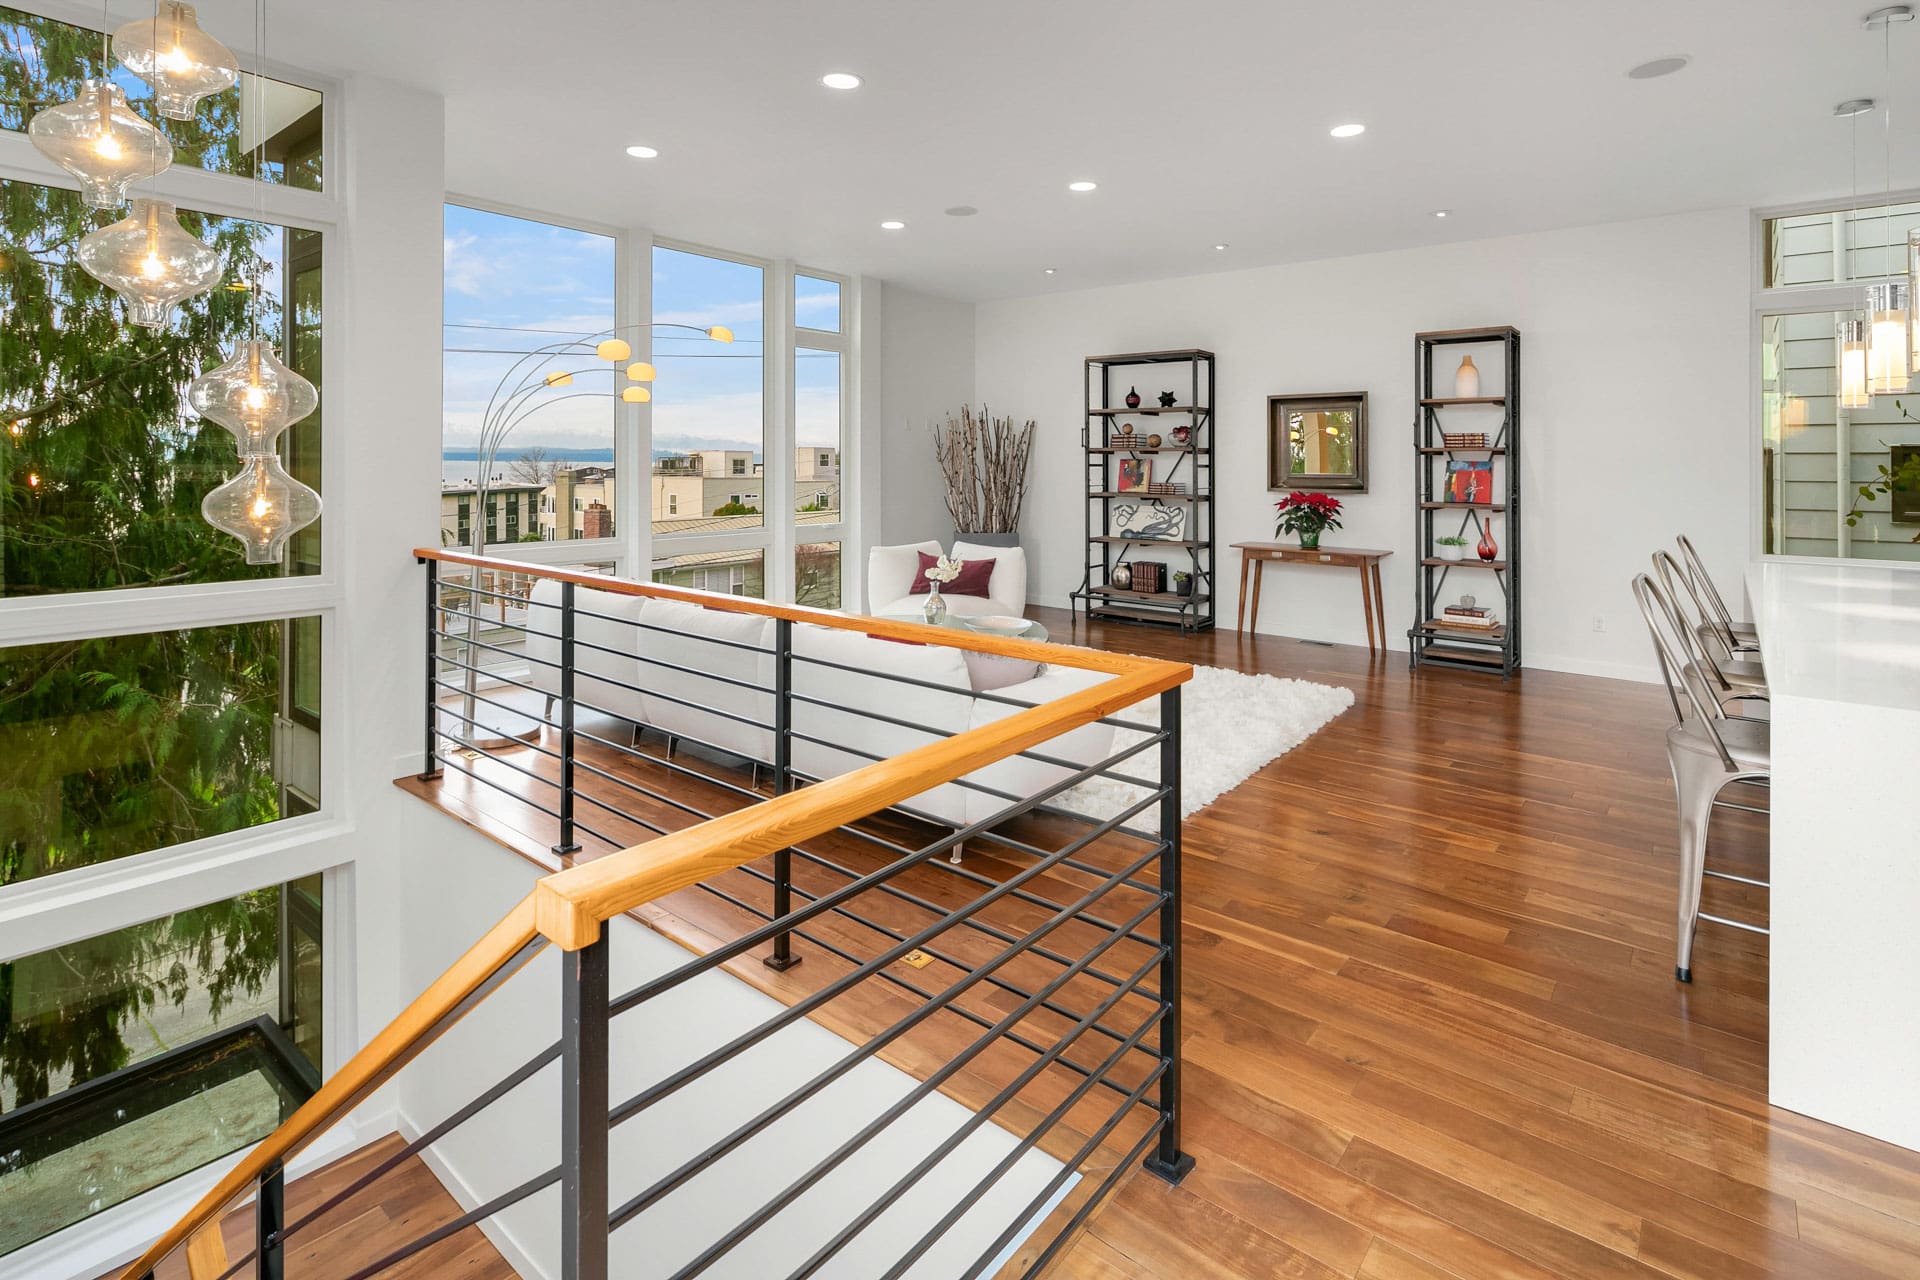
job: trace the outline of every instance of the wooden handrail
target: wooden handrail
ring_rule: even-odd
[[[123,1280],[140,1280],[174,1250],[217,1220],[224,1208],[370,1094],[447,1029],[513,958],[538,940],[576,951],[597,940],[604,922],[653,900],[883,809],[1179,685],[1192,676],[1186,664],[758,601],[429,548],[416,548],[416,558],[571,582],[612,593],[667,599],[730,611],[854,631],[889,639],[1019,658],[1108,674],[1110,680],[982,726],[543,878],[533,891],[405,1009],[121,1274]]]
[[[274,1164],[284,1164],[293,1154],[375,1090],[443,1033],[514,957],[541,938],[535,924],[534,898],[529,894],[371,1040],[282,1125],[264,1139],[122,1274],[123,1280],[141,1280],[181,1244],[212,1223],[227,1206],[250,1189]]]
[[[830,611],[805,606],[775,604],[744,597],[617,578],[524,562],[423,547],[413,553],[419,559],[550,579],[620,595],[673,600],[723,611],[805,623],[905,642],[952,648],[1117,675],[1183,664],[1046,642],[1000,637],[974,631]],[[449,591],[462,589],[448,583]]]

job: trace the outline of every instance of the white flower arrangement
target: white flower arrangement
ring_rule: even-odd
[[[925,572],[925,577],[931,582],[943,585],[949,583],[960,575],[964,562],[942,555],[935,566],[929,567]]]

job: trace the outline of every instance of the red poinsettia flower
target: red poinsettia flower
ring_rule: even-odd
[[[1278,513],[1277,532],[1303,533],[1312,535],[1329,528],[1341,528],[1339,512],[1343,509],[1340,501],[1324,493],[1294,492],[1275,504]]]

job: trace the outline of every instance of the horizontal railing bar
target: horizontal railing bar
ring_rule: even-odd
[[[960,694],[972,700],[986,701],[1028,710],[1045,704],[1016,698],[994,691],[975,691],[970,687],[956,686],[894,672],[876,672],[869,669],[797,652],[792,656],[797,662],[862,676],[877,676],[893,682],[944,692]],[[1157,726],[1121,720],[1113,715],[1090,722],[1148,733],[1158,732]],[[1038,666],[1050,665],[1041,660]]]
[[[792,934],[821,951],[856,966],[862,962],[854,954],[805,929],[795,928]],[[887,970],[877,975],[895,986],[924,1000],[933,999],[933,994],[902,976]],[[948,1006],[945,1011],[979,1027],[986,1028],[992,1025],[987,1017],[956,1003]],[[1005,1038],[1021,1048],[1037,1054],[1043,1051],[1041,1045],[1016,1032],[1008,1032]],[[1090,1069],[1069,1058],[1062,1058],[1063,1065],[1083,1075],[1090,1074]],[[1043,1006],[1060,1016],[1072,1018],[1078,1015],[1049,1001]],[[1097,1029],[1110,1038],[1118,1038],[1118,1034],[1103,1025]],[[1007,984],[1007,989],[1022,997],[1031,994]],[[1150,988],[1138,988],[1138,993],[1151,999]]]
[[[457,749],[475,751],[483,758],[494,764],[523,775],[544,785],[559,789],[559,783],[544,777],[537,772],[508,760],[490,750],[463,743],[442,730],[438,732],[442,738],[457,744]],[[475,777],[479,780],[498,787],[498,785],[456,765],[452,766]],[[455,719],[468,720],[464,716],[449,712]],[[445,765],[452,763],[442,758],[441,763]],[[471,724],[478,724],[474,721],[467,721]]]
[[[604,801],[583,790],[576,790],[576,800],[590,804],[612,816],[631,823],[657,835],[666,835],[669,829]],[[585,769],[590,772],[601,772],[576,760],[576,767]],[[576,826],[580,824],[576,817]],[[618,778],[610,780],[618,782]]]
[[[475,782],[493,789],[517,801],[558,820],[560,815],[557,811],[506,787],[502,783],[485,777],[475,771],[442,756],[437,761],[444,768],[449,768],[471,779]]]
[[[1095,1208],[1102,1203],[1119,1179],[1131,1171],[1170,1120],[1165,1113],[1158,1114],[1127,1154],[1119,1160],[1032,1265],[1027,1274],[1040,1274],[1057,1250],[1069,1240]],[[1103,1142],[1131,1107],[1130,1103],[1112,1115],[1102,1129],[1085,1143],[1071,1163],[1066,1163],[1042,1191],[1029,1201],[1023,1212],[976,1259],[969,1273],[976,1275],[1009,1244],[1020,1229],[1047,1203],[1066,1179]],[[916,1248],[911,1257],[891,1269],[881,1280],[897,1280],[924,1249]],[[1134,1103],[1167,1070],[1164,1060],[1135,1093]],[[947,1221],[940,1231],[941,1235],[953,1225]],[[1005,1174],[1003,1169],[992,1176],[994,1181]]]
[[[960,832],[922,850],[913,850],[886,839],[876,833],[866,832],[852,826],[842,826],[837,832],[879,847],[900,856],[923,859],[964,841]],[[961,864],[950,863],[942,869],[943,873],[983,885],[990,885],[998,882]],[[1058,906],[1053,901],[1025,889],[1012,895],[1018,900],[1047,909]],[[1085,922],[1109,931],[1118,927],[1101,917],[1087,916]],[[1115,826],[1101,832],[1126,831],[1132,835],[1131,829]],[[966,838],[978,838],[979,832],[973,832]],[[1085,864],[1074,862],[1067,864],[1077,868]],[[1153,835],[1147,835],[1147,839],[1159,839]],[[990,818],[986,822],[998,820]]]
[[[576,683],[580,678],[590,679],[605,685],[621,688],[640,696],[655,697],[670,703],[770,732],[774,729],[773,725],[738,713],[728,712],[703,703],[635,685],[597,674],[581,672],[576,675]],[[573,701],[576,706],[625,719],[630,717],[586,702],[577,695]],[[724,678],[689,670],[689,674],[705,679],[720,680]],[[744,687],[772,696],[772,691],[749,685]]]
[[[433,660],[435,663],[467,671],[496,680],[499,684],[532,692],[545,693],[535,686],[506,678],[500,674],[503,667],[475,666],[445,654],[437,654]],[[517,651],[477,642],[479,647],[492,649],[499,653],[521,656]]]
[[[379,1163],[374,1168],[339,1191],[308,1213],[283,1228],[279,1235],[280,1240],[285,1241],[427,1147],[435,1143],[559,1057],[561,1045],[556,1041],[477,1097]]]
[[[476,693],[469,694],[462,685],[444,680],[436,676],[429,679],[430,684],[454,693],[461,698],[471,696],[477,701],[492,707],[545,725],[545,721],[527,711]],[[556,759],[560,758],[560,754],[542,746],[536,741],[512,734],[516,743],[530,748],[543,755]],[[471,724],[481,724],[462,713],[448,712]],[[437,698],[433,705],[437,711],[448,711],[446,704]],[[490,728],[498,727],[481,725]]]
[[[1029,1066],[858,1215],[789,1276],[787,1280],[803,1280],[813,1274],[1014,1098],[1087,1029],[1083,1022],[1068,1031],[1047,1054]],[[1109,1055],[1107,1059],[1043,1119],[1015,1150],[1016,1159],[1037,1144],[1039,1139],[1072,1110],[1100,1078],[1104,1078],[1141,1039],[1166,1016],[1167,1006],[1157,1006]],[[1158,956],[1136,974],[1136,980],[1160,962]],[[962,1202],[971,1205],[984,1188],[976,1186],[975,1193]],[[1110,1008],[1110,1004],[1087,1015],[1090,1019]],[[1109,1000],[1115,1003],[1124,992],[1118,992]]]
[[[648,656],[644,653],[598,645],[575,638],[575,647],[592,649],[609,655],[640,662],[685,676],[712,681],[772,697],[775,691],[772,687],[733,677],[721,675],[705,669],[687,666]],[[643,694],[658,694],[658,690],[645,688],[597,673],[581,673],[595,680]],[[686,705],[703,706],[690,703]]]
[[[703,634],[695,635],[680,628],[598,613],[575,604],[574,615],[636,630],[680,637],[766,656],[775,656],[777,649],[748,642]],[[559,610],[559,605],[541,605],[537,607]],[[730,612],[725,610],[715,610],[715,612]],[[576,644],[581,643],[576,635]]]
[[[438,611],[451,617],[462,618],[492,629],[512,631],[525,637],[537,636],[557,640],[546,633],[533,631],[523,624],[501,621],[465,611],[444,606]],[[452,631],[441,625],[429,628],[432,635],[463,645],[472,645],[504,652],[521,653],[521,650],[511,650]],[[533,659],[557,666],[557,662],[541,659]]]
[[[915,907],[937,915],[943,910],[935,903],[889,884],[875,885],[876,891],[906,902]],[[795,846],[793,853],[805,861],[851,878],[857,875],[851,869]],[[856,921],[864,927],[899,940],[904,938],[903,934],[842,907],[835,907],[834,912]],[[994,925],[969,917],[963,925],[1002,942],[1014,942],[1017,936]],[[1062,965],[1072,963],[1065,955],[1035,944],[1030,950],[1043,958]],[[937,959],[962,967],[961,963],[930,944],[922,949]],[[1114,984],[1119,979],[1095,969],[1089,975]],[[817,896],[794,885],[793,891],[810,900]],[[1056,910],[1060,904],[1042,898],[1038,904]]]
[[[691,1280],[848,1159],[992,1045],[1036,1007],[1043,993],[1050,997],[1114,942],[1111,938],[1013,1010],[812,1167],[735,1226],[674,1275],[676,1280]],[[885,1044],[937,1012],[941,1006],[931,1003],[899,1021],[718,1142],[628,1204],[637,1213],[749,1139],[836,1080],[868,1060]],[[978,978],[971,975],[941,994],[945,1003]],[[1006,950],[992,962],[996,966],[1021,953],[1018,947]],[[1043,927],[1043,932],[1071,918],[1065,912]],[[1064,1051],[1073,1037],[1063,1037],[1052,1056]],[[1143,920],[1161,905],[1155,901],[1139,916]],[[623,1205],[621,1221],[632,1215]],[[1042,1057],[1041,1066],[1053,1059]]]
[[[633,747],[615,743],[585,730],[576,728],[576,735],[616,752],[628,758],[649,763],[681,776],[708,783],[722,790],[755,803],[763,802],[767,797],[761,793],[681,764],[676,761],[643,752]],[[675,804],[670,799],[629,780],[621,780],[630,788],[664,803]],[[725,749],[687,735],[671,735],[675,740],[683,739],[721,751]],[[706,820],[719,816],[705,813],[689,805],[676,805]]]
[[[573,822],[575,829],[590,835],[615,849],[624,847],[622,842],[590,826],[576,816]],[[648,825],[635,819],[629,819],[638,825],[645,826]]]
[[[615,1123],[669,1095],[852,988],[862,979],[894,963],[971,912],[984,908],[1008,894],[1010,886],[1032,880],[1053,864],[1043,860],[965,906],[958,909],[846,975],[840,977],[753,1028],[665,1078],[614,1109]],[[817,911],[818,902],[782,917],[776,924],[783,925]],[[703,969],[711,969],[714,952],[698,962]],[[1160,854],[1157,848],[1142,858],[1141,865]],[[624,1011],[624,1001],[616,1011]]]
[[[426,1248],[462,1231],[559,1181],[562,1175],[562,1167],[556,1166],[451,1221],[438,1227],[405,1246],[352,1273],[346,1280],[366,1280]]]
[[[1030,856],[1036,856],[1045,852],[1039,847],[1006,835],[996,830],[989,830],[978,837],[979,841],[1005,847]],[[1063,865],[1090,874],[1102,874],[1102,868],[1077,860],[1069,860]],[[1147,892],[1156,891],[1159,886],[1140,881],[1128,881],[1128,887]],[[1168,793],[1167,788],[1155,788],[1145,801],[1150,804],[1164,799]],[[1143,838],[1158,839],[1157,835],[1149,834]]]
[[[957,842],[977,833],[978,823],[893,862],[782,917],[777,924],[751,932],[713,950],[697,960],[651,980],[610,1002],[610,1014],[619,1014],[772,939],[784,928],[805,922],[887,878],[926,861]],[[1020,887],[1042,867],[1032,867],[1012,878],[995,886],[1003,895]],[[1069,852],[1105,834],[1109,827],[1102,826],[1066,847]],[[1118,821],[1147,806],[1143,804],[1113,820]],[[932,937],[941,930],[937,926],[930,932],[915,937]],[[987,905],[989,899],[976,899],[975,906]]]
[[[603,778],[612,783],[705,821],[713,816],[691,805],[654,791],[628,779],[619,777],[586,762],[576,759],[576,767]],[[584,791],[580,791],[577,798],[589,800],[605,809],[628,816],[604,802],[594,799]],[[665,828],[653,828],[661,834],[665,834]]]

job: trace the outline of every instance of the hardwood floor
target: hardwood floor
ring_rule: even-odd
[[[1185,637],[1153,628],[1071,622],[1064,610],[1033,610],[1059,640],[1347,686],[1357,705],[1187,823],[1184,1143],[1198,1165],[1178,1189],[1136,1174],[1096,1214],[1051,1271],[1059,1277],[1344,1277],[1397,1280],[1569,1277],[1920,1276],[1920,1157],[1766,1105],[1766,939],[1705,924],[1687,987],[1672,980],[1675,814],[1660,737],[1670,712],[1659,687],[1530,671],[1509,685],[1476,673],[1406,670],[1405,656],[1223,632]],[[535,858],[552,833],[534,811],[515,814],[452,782],[412,788]],[[1729,812],[1715,817],[1714,865],[1765,878],[1765,819]],[[713,905],[680,895],[653,922],[691,943],[738,927]],[[1763,921],[1765,891],[1709,880],[1708,911]],[[754,963],[748,976],[777,991],[782,978]]]
[[[292,1236],[284,1253],[286,1275],[301,1280],[344,1280],[390,1252],[461,1215],[459,1206],[425,1164],[416,1156],[399,1165]],[[477,1227],[468,1227],[379,1273],[383,1280],[421,1280],[458,1275],[467,1280],[517,1280],[517,1275]],[[294,1224],[404,1146],[397,1135],[387,1136],[288,1184],[287,1220]],[[238,1266],[237,1275],[250,1278],[255,1274],[254,1264],[239,1261],[253,1250],[255,1238],[254,1211],[250,1204],[228,1213],[221,1223],[227,1257]],[[156,1270],[156,1280],[186,1280],[188,1270],[183,1253],[176,1253]],[[118,1270],[99,1280],[118,1280]]]

